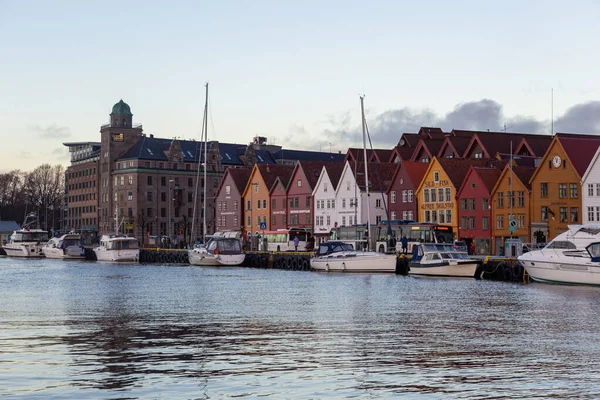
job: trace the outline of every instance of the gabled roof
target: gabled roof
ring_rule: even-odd
[[[443,144],[445,139],[441,138],[442,139],[426,139],[428,140],[421,139],[418,144],[413,153],[410,161],[416,161],[421,151],[422,150],[426,152],[430,157],[430,159],[437,156]]]
[[[393,176],[398,164],[390,163],[368,163],[367,167],[369,178],[368,180],[370,184],[369,187],[371,191],[380,192],[386,192],[391,184]],[[361,190],[365,190],[364,167],[364,163],[356,163],[356,171],[354,163],[350,162],[349,164],[358,186]]]
[[[383,149],[367,149],[367,160],[371,161],[373,156],[377,157],[377,159],[383,162],[387,162],[393,150]],[[353,161],[362,162],[364,159],[364,152],[363,148],[349,148],[346,154],[343,159],[343,161]]]
[[[429,140],[430,139],[443,139],[446,135],[441,128],[435,127],[421,127],[418,133],[418,134],[421,138]]]
[[[388,162],[390,158],[393,151],[393,149],[375,149],[374,152],[373,156],[377,157],[377,161],[380,162]]]
[[[12,232],[20,229],[19,225],[14,221],[0,221],[0,232]]]
[[[248,167],[230,167],[226,169],[226,170],[224,175],[222,179],[217,193],[221,191],[221,187],[226,180],[228,174],[234,183],[239,193],[242,194],[247,184],[251,174],[252,169]]]
[[[590,163],[600,144],[600,136],[596,135],[569,134],[557,133],[556,136],[561,145],[567,154],[572,164],[581,178],[584,174]]]
[[[419,134],[417,133],[402,133],[402,134],[396,147],[415,147],[418,143],[420,139]]]
[[[396,168],[392,177],[392,183],[397,179],[397,175],[399,174],[401,170],[405,170],[409,178],[414,186],[418,186],[422,179],[429,166],[428,163],[421,162],[401,161]],[[388,192],[389,192],[393,185],[389,185]]]
[[[486,166],[490,164],[487,160],[475,159],[460,159],[440,158],[436,158],[438,162],[444,170],[447,175],[456,189],[460,188],[465,177],[468,171],[471,166]]]
[[[294,170],[295,166],[288,165],[270,164],[266,164],[264,165],[257,165],[258,170],[262,177],[269,192],[273,189],[275,181],[279,177],[283,185],[287,189],[292,173]]]
[[[333,187],[334,192],[336,190],[342,175],[344,169],[345,163],[343,162],[341,163],[333,163],[325,165],[324,167],[326,170],[328,176]]]
[[[475,173],[477,173],[488,191],[489,193],[493,189],[497,182],[497,181],[501,174],[502,170],[497,168],[485,167],[473,167]]]
[[[553,137],[549,135],[528,135],[527,137],[523,137],[523,140],[532,153],[531,155],[537,157],[542,157],[550,145],[552,141]],[[513,142],[513,150],[516,155],[519,148],[515,148],[514,143]]]
[[[309,189],[312,191],[317,183],[320,175],[324,166],[329,166],[340,165],[342,170],[344,162],[340,161],[334,162],[312,161],[300,161],[296,166],[292,176],[296,173],[297,170],[301,168],[305,175],[309,185]]]
[[[536,168],[534,167],[529,167],[513,166],[512,171],[513,175],[513,179],[515,178],[521,181],[522,184],[526,187],[528,191],[531,191],[531,187],[530,183],[531,177],[535,174]],[[510,167],[508,163],[503,170],[494,187],[489,193],[493,195],[497,190],[500,183],[504,178],[508,174],[510,174]]]
[[[277,152],[273,154],[274,160],[288,160],[311,161],[343,161],[346,154],[336,153],[321,152],[311,151],[282,149]]]

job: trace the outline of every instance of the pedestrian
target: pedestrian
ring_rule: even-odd
[[[295,251],[298,251],[299,240],[298,236],[296,236],[293,241],[295,249]]]
[[[408,250],[408,241],[405,235],[404,235],[401,240],[402,248],[402,252],[403,254],[407,254]]]
[[[472,242],[470,246],[470,253],[471,255],[475,255],[476,248],[474,242]]]

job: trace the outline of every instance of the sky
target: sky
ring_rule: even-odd
[[[420,126],[550,134],[552,125],[555,132],[600,133],[600,52],[596,51],[600,30],[600,1],[419,1],[226,1],[64,1],[0,0],[0,172],[13,169],[30,170],[43,163],[68,165],[69,157],[64,142],[100,140],[99,127],[107,122],[113,105],[121,99],[130,105],[135,122],[142,123],[145,133],[168,138],[199,139],[202,122],[205,82],[209,82],[209,140],[248,144],[256,134],[286,148],[345,152],[349,146],[362,146],[359,95],[364,94],[367,123],[374,148],[393,148],[402,132],[417,132]]]

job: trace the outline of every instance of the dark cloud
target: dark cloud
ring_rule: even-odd
[[[600,133],[600,101],[591,101],[586,103],[575,105],[568,109],[564,115],[556,119],[554,126],[555,132],[586,133]]]
[[[71,132],[69,127],[62,126],[52,125],[44,127],[37,125],[30,127],[30,130],[36,133],[40,138],[45,139],[57,139],[66,138],[71,136]]]

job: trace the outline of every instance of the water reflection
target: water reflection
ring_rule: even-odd
[[[130,265],[60,264],[43,261],[36,266],[0,260],[0,289],[4,297],[0,307],[3,323],[0,328],[0,394],[45,398],[211,398],[229,397],[314,398],[385,398],[417,395],[433,398],[598,398],[600,389],[594,378],[599,365],[598,333],[600,325],[594,313],[600,304],[600,289],[533,284],[529,286],[461,280],[426,280],[390,275],[349,275],[242,269],[212,269]]]

